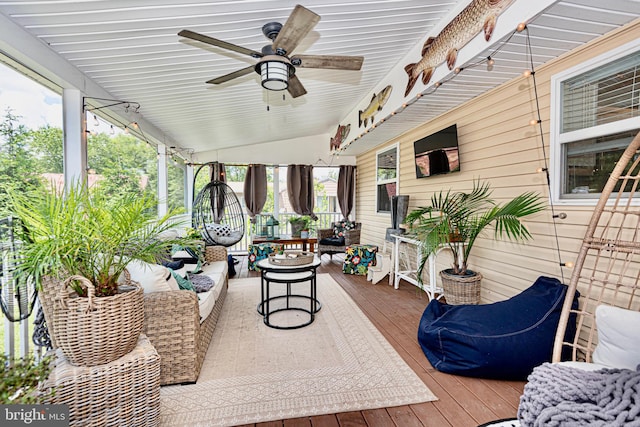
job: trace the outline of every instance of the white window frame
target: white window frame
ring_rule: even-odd
[[[563,144],[584,139],[613,134],[640,128],[640,116],[569,132],[561,133],[562,113],[562,83],[571,78],[607,64],[636,51],[640,50],[640,38],[630,42],[552,76],[551,80],[550,115],[550,178],[551,195],[553,203],[558,205],[595,206],[599,197],[589,198],[562,198],[562,190],[564,169]],[[634,204],[640,204],[640,201],[634,201]]]
[[[379,210],[378,197],[378,186],[383,185],[381,184],[395,183],[396,187],[396,195],[400,194],[399,183],[400,167],[400,150],[398,142],[387,146],[380,150],[376,151],[375,176],[375,193],[376,197],[375,202],[375,210],[377,214],[386,215],[390,215],[392,211],[383,211]],[[395,148],[396,154],[396,175],[394,179],[378,180],[378,172],[379,162],[378,162],[380,154],[391,150]]]

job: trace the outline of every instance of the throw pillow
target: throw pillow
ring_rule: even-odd
[[[635,369],[640,363],[640,312],[600,304],[595,310],[596,322],[598,333],[598,343],[593,354],[593,362],[613,368],[637,370]]]
[[[356,224],[355,223],[348,220],[343,220],[335,224],[334,229],[334,235],[337,237],[343,237],[345,233],[345,232],[350,230],[355,229]]]
[[[179,289],[184,290],[196,291],[191,281],[181,276],[176,272],[170,269],[172,276],[177,283]]]
[[[330,237],[321,239],[320,242],[321,245],[342,246],[346,245],[345,244],[345,238],[342,236],[338,237]]]
[[[168,261],[166,260],[161,262],[162,265],[173,270],[178,270],[184,267],[184,260]]]
[[[167,280],[171,275],[166,267],[156,264],[152,264],[137,260],[132,260],[127,266],[127,270],[130,274],[131,280],[138,282],[143,288],[145,293],[167,291],[172,290],[171,284]],[[178,289],[177,285],[174,289]]]

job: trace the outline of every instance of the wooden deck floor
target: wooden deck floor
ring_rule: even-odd
[[[422,426],[433,427],[460,427],[475,426],[492,420],[515,417],[525,382],[516,382],[476,379],[445,374],[433,369],[420,348],[416,337],[419,320],[428,302],[425,294],[420,295],[413,285],[401,281],[400,289],[396,290],[385,279],[374,286],[363,276],[343,275],[342,270],[342,257],[334,255],[332,262],[325,256],[317,273],[328,273],[341,285],[408,364],[439,399],[434,402],[372,410],[359,411],[283,420],[249,425],[257,427],[301,427],[305,426],[322,427],[354,427],[358,426],[381,427],[393,426],[404,427]],[[240,263],[236,267],[239,277],[252,277],[260,274],[247,271],[247,258],[239,256]]]

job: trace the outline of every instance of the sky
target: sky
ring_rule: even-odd
[[[12,114],[20,117],[19,122],[28,128],[35,129],[47,125],[54,127],[62,127],[62,103],[61,96],[41,85],[24,76],[20,73],[5,65],[0,63],[0,113],[4,118],[7,108],[12,109]]]

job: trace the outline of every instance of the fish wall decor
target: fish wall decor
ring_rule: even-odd
[[[422,73],[422,83],[426,85],[430,80],[436,67],[446,60],[449,70],[453,70],[457,57],[458,51],[484,29],[484,37],[487,42],[490,38],[495,28],[497,16],[513,2],[513,0],[474,0],[464,9],[435,37],[430,37],[422,47],[422,59],[418,62],[404,66],[409,78],[405,93],[405,97],[410,93],[418,78]]]
[[[330,150],[335,150],[339,149],[341,145],[346,139],[350,131],[350,124],[345,125],[339,125],[337,129],[336,135],[330,139]]]
[[[363,110],[359,110],[359,128],[364,124],[365,128],[367,125],[370,117],[372,125],[374,121],[374,116],[377,112],[382,110],[383,107],[386,103],[392,91],[392,86],[388,84],[382,91],[377,94],[374,94],[371,101],[367,107]]]

